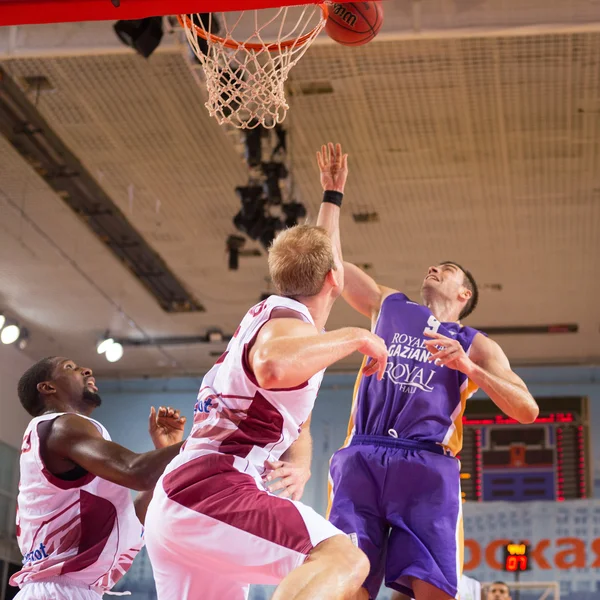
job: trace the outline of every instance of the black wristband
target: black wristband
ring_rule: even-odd
[[[337,191],[328,190],[324,192],[322,202],[331,203],[337,205],[335,206],[341,207],[344,194]]]

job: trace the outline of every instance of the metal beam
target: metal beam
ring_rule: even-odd
[[[153,296],[164,311],[172,313],[205,311],[203,307],[170,270],[163,259],[155,252],[77,158],[54,132],[36,108],[6,72],[0,66],[0,131],[22,157],[88,227],[97,237],[128,269]]]

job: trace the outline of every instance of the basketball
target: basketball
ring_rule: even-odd
[[[371,2],[333,3],[329,9],[329,16],[325,28],[326,32],[334,41],[347,46],[360,46],[372,41],[378,33],[383,23],[383,10],[380,1]]]

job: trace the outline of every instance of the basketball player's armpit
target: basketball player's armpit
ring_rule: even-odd
[[[343,298],[357,311],[370,319],[376,319],[383,301],[385,297],[392,293],[396,293],[396,290],[378,285],[370,276],[355,265],[344,261],[344,285]]]
[[[154,487],[150,490],[142,491],[135,497],[134,502],[134,507],[136,515],[141,524],[144,525],[147,512],[148,508],[153,496]]]
[[[152,489],[166,466],[179,451],[181,444],[142,454],[137,454],[111,441],[104,439],[93,423],[74,414],[57,417],[47,441],[48,452],[58,457],[65,458],[89,472],[101,478],[134,490],[141,491]]]
[[[359,349],[364,341],[366,331],[358,328],[346,328],[324,334],[318,334],[313,325],[289,319],[275,319],[263,327],[250,354],[250,365],[259,384],[264,389],[289,389],[303,384],[317,373]]]

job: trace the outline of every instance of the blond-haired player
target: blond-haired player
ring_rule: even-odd
[[[357,350],[372,359],[364,374],[382,376],[388,351],[380,338],[364,329],[348,328],[323,333],[331,308],[343,290],[343,269],[339,239],[339,212],[347,174],[347,160],[339,147],[328,146],[318,154],[324,197],[316,227],[301,224],[278,235],[269,252],[269,269],[277,294],[249,309],[223,355],[204,378],[197,399],[193,429],[180,455],[171,462],[157,486],[148,512],[146,538],[160,600],[238,600],[247,598],[249,583],[279,584],[273,600],[301,600],[366,598],[366,592],[360,589],[368,570],[367,560],[348,537],[303,503],[271,494],[261,479],[308,427],[310,416],[325,368]]]

